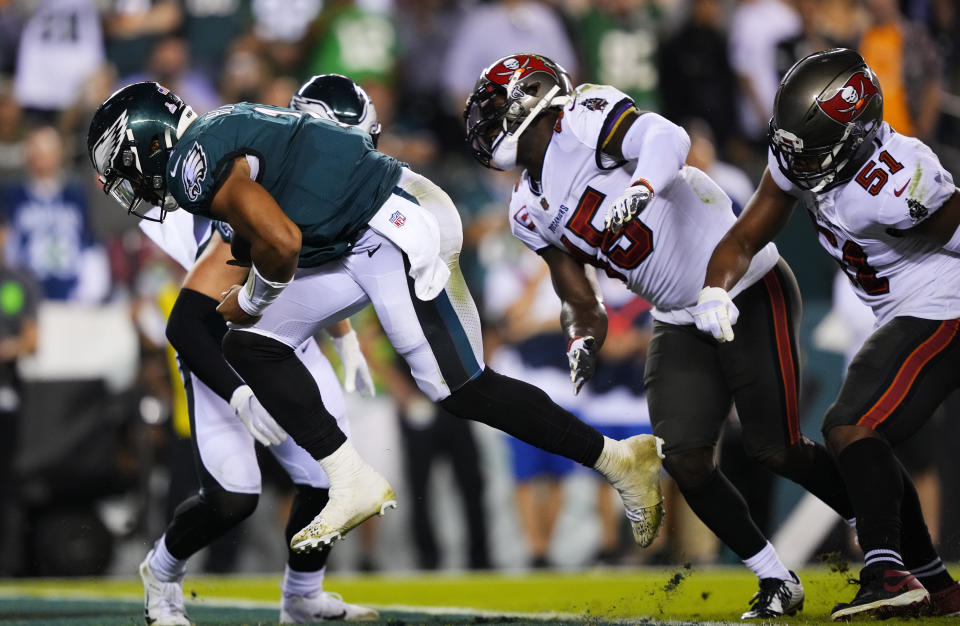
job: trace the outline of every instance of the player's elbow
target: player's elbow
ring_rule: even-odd
[[[299,229],[292,223],[284,224],[272,232],[270,237],[262,239],[258,250],[254,251],[254,261],[262,271],[270,267],[274,267],[278,269],[285,267],[295,267],[301,250],[302,242],[302,235]]]
[[[302,233],[293,223],[285,225],[283,236],[277,241],[277,253],[285,259],[290,260],[296,260],[299,256],[302,245]]]

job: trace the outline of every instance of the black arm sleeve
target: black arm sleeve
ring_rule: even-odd
[[[177,352],[182,363],[189,371],[221,397],[228,402],[236,388],[245,384],[228,364],[222,355],[221,348],[222,339],[227,330],[225,322],[216,310],[217,300],[185,287],[180,292],[171,312],[166,328],[166,337]]]

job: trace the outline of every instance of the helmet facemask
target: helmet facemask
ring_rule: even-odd
[[[167,192],[166,169],[170,154],[180,136],[197,117],[194,111],[168,90],[154,83],[137,83],[114,93],[95,113],[88,137],[88,151],[105,193],[113,198],[131,214],[150,221],[163,222],[168,211],[178,208],[175,199]],[[153,110],[137,115],[132,113],[145,97],[160,99],[146,103],[153,106]],[[160,209],[158,218],[148,215],[153,205]],[[97,137],[96,131],[109,124]],[[157,108],[165,113],[157,115]]]
[[[477,160],[486,167],[498,170],[511,169],[515,163],[516,144],[524,131],[549,107],[562,106],[569,102],[571,90],[569,78],[563,69],[548,59],[534,55],[516,55],[499,60],[483,72],[465,106],[463,115],[466,128],[466,140],[470,145]],[[493,154],[505,151],[512,154],[512,163],[494,161]]]
[[[768,143],[782,173],[796,187],[816,193],[820,193],[850,180],[870,153],[873,140],[880,128],[883,117],[883,96],[876,76],[856,51],[840,48],[813,53],[798,61],[785,75],[777,92],[768,134]]]
[[[865,141],[870,142],[880,125],[873,123],[872,128],[865,130],[862,124],[850,123],[844,128],[843,133],[837,142],[827,145],[808,147],[800,137],[783,129],[777,129],[771,119],[769,134],[769,144],[776,158],[781,171],[793,184],[802,189],[817,193],[827,190],[849,179],[852,175],[847,173],[860,162],[857,158]]]

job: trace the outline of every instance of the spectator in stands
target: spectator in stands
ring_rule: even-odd
[[[125,76],[144,70],[151,51],[159,38],[175,32],[182,25],[183,15],[179,0],[145,0],[133,2],[126,0],[109,0],[104,21],[108,59],[115,67],[118,76]]]
[[[734,128],[731,122],[736,117],[734,104],[736,79],[728,59],[728,39],[723,26],[724,16],[721,0],[694,0],[687,22],[674,34],[664,41],[658,53],[659,76],[664,115],[671,120],[702,119],[711,127],[721,150],[725,151]],[[697,97],[690,97],[693,89]]]
[[[398,123],[410,131],[432,135],[430,138],[452,154],[460,154],[462,147],[460,111],[450,111],[436,94],[442,93],[442,75],[446,54],[465,8],[462,3],[453,3],[440,0],[398,0],[395,21],[398,40],[398,75],[403,78],[396,83]],[[441,172],[430,172],[430,176],[439,176]]]
[[[297,67],[303,59],[310,26],[319,15],[323,4],[322,0],[252,0],[251,9],[253,20],[253,35],[259,51],[279,73],[295,74]]]
[[[309,74],[337,73],[348,76],[360,85],[376,104],[378,117],[384,127],[389,128],[393,125],[394,97],[394,81],[397,59],[397,35],[390,15],[361,7],[352,0],[328,0],[318,22],[321,26],[316,34],[314,46],[308,51],[306,63]]]
[[[216,107],[221,103],[213,83],[206,74],[193,69],[190,58],[190,52],[186,40],[178,35],[167,35],[158,39],[149,55],[147,65],[144,71],[121,79],[122,84],[147,80],[155,80],[167,88],[187,99],[200,115]]]
[[[739,87],[738,110],[741,129],[749,140],[760,146],[765,142],[775,94],[779,83],[776,65],[776,43],[800,33],[801,25],[800,19],[793,7],[783,0],[740,0],[731,17],[729,31],[730,61],[736,75]]]
[[[0,195],[0,203],[10,223],[10,233],[6,248],[6,259],[9,265],[30,270],[41,284],[44,299],[90,303],[103,301],[110,289],[108,264],[104,251],[95,241],[89,226],[88,203],[83,187],[68,178],[64,169],[64,146],[60,135],[54,128],[46,126],[35,129],[28,134],[25,147],[26,165],[25,177],[6,188]]]
[[[219,80],[227,51],[235,39],[241,35],[249,18],[249,11],[242,0],[188,0],[183,3],[183,33],[189,45],[190,55],[196,68],[204,73],[212,80]]]
[[[12,179],[21,173],[24,163],[24,143],[25,131],[22,110],[13,95],[12,82],[0,77],[0,184]]]
[[[549,4],[535,0],[496,0],[488,3],[476,3],[464,13],[452,39],[442,74],[443,95],[449,108],[459,116],[462,112],[464,103],[481,71],[494,58],[516,52],[536,51],[561,65],[574,77],[579,76],[575,51],[560,14]]]
[[[14,64],[18,44],[23,26],[24,16],[18,4],[12,0],[0,0],[0,76],[12,74],[14,70]]]
[[[225,102],[256,101],[269,80],[272,76],[267,62],[257,51],[255,45],[246,42],[231,50],[222,69],[220,88],[221,99]]]
[[[837,47],[848,47],[856,41],[839,41],[834,39],[831,33],[824,28],[823,0],[794,0],[795,6],[800,17],[802,25],[801,31],[796,34],[781,41],[777,45],[777,57],[776,61],[777,75],[782,77],[795,62],[811,53],[821,50]]]
[[[866,5],[873,19],[872,25],[864,32],[860,42],[859,51],[868,65],[873,69],[883,88],[884,103],[883,118],[899,133],[929,142],[940,115],[942,79],[942,59],[924,24],[906,20],[900,11],[898,0],[866,0]]]
[[[659,77],[657,67],[657,44],[662,13],[658,3],[645,0],[601,0],[579,6],[583,9],[570,16],[583,63],[583,77],[586,82],[616,85],[632,98],[640,109],[659,110]]]
[[[14,465],[18,450],[21,397],[21,383],[16,364],[20,357],[35,352],[37,345],[37,287],[32,278],[22,271],[11,268],[4,264],[2,254],[8,230],[6,222],[0,214],[0,576],[9,576],[15,573],[16,565],[12,556],[18,552],[13,529],[16,525],[18,480],[15,474]]]
[[[104,57],[103,37],[95,0],[43,0],[26,22],[19,43],[15,79],[15,96],[22,107],[46,121],[53,122],[59,112],[70,108],[77,100],[84,84],[102,65]]]
[[[569,369],[564,353],[556,348],[566,343],[559,324],[560,301],[553,290],[548,269],[533,253],[509,241],[497,262],[488,267],[484,298],[486,314],[496,319],[503,343],[499,348],[490,351],[490,363],[497,371],[532,384],[543,390],[563,408],[581,417],[585,395],[575,396],[570,380]],[[508,437],[514,483],[514,504],[526,540],[530,567],[536,568],[552,567],[549,554],[557,521],[564,504],[563,489],[565,479],[576,469],[570,460],[538,449],[512,437]]]

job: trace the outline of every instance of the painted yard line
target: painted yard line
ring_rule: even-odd
[[[368,604],[379,610],[414,614],[474,616],[485,618],[509,618],[533,620],[546,622],[557,621],[578,621],[598,619],[606,623],[625,624],[636,623],[637,619],[644,618],[651,619],[647,616],[636,616],[628,618],[606,618],[602,616],[554,612],[532,612],[500,611],[462,607]],[[46,591],[38,589],[29,589],[19,590],[8,588],[0,588],[0,598],[31,597],[49,599],[68,599],[74,601],[100,602],[105,601],[119,601],[135,604],[142,604],[142,596],[117,593],[95,593],[88,591],[62,589]],[[249,609],[278,609],[279,602],[256,601],[217,597],[206,597],[186,600],[187,605]],[[653,623],[667,625],[702,624],[709,626],[730,626],[737,622],[696,622],[671,620]]]

